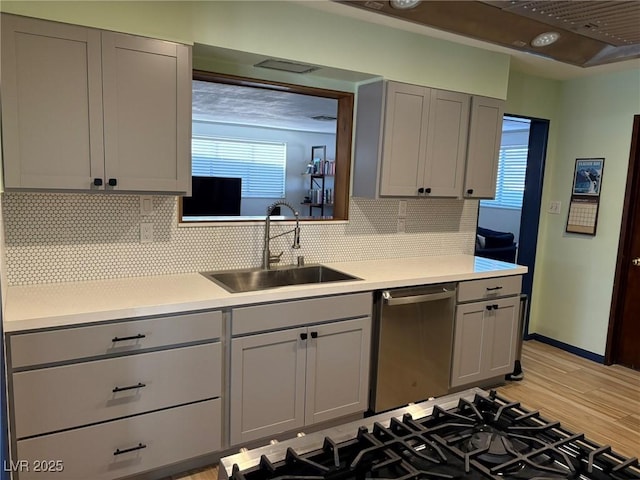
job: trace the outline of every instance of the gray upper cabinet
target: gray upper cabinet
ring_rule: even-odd
[[[471,116],[469,132],[469,139],[464,194],[465,198],[494,198],[496,190],[496,180],[502,131],[502,123],[504,112],[504,101],[492,98],[473,96],[471,106]]]
[[[3,152],[5,188],[89,189],[91,178],[104,178],[104,163],[101,58],[101,42],[99,30],[2,14],[2,54],[1,63]]]
[[[464,196],[484,198],[495,195],[495,185],[504,101],[460,93],[394,82],[379,81],[361,86],[358,90],[358,98],[355,149],[353,195],[362,197],[401,196],[463,197],[463,193],[472,188],[473,192]],[[487,185],[492,189],[487,196]]]
[[[2,14],[2,112],[5,185],[6,189],[89,190],[114,190],[183,193],[190,191],[191,47],[164,41],[114,33],[78,26]]]

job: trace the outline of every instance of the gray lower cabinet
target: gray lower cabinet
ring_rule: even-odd
[[[190,191],[191,60],[189,46],[175,43],[7,14],[1,16],[2,33],[1,58],[3,156],[5,189],[90,190],[116,190],[181,193]]]
[[[222,448],[222,315],[220,310],[144,319],[135,319],[35,332],[12,333],[7,336],[12,443],[11,452],[13,465],[28,465],[28,470],[18,468],[17,479],[46,478],[113,480],[215,452]],[[45,465],[41,460],[56,460],[60,462]],[[54,474],[55,468],[64,468],[60,474]],[[49,349],[45,345],[63,346]]]
[[[267,324],[280,318],[288,328],[279,330],[234,337],[231,341],[230,445],[235,445],[347,415],[365,411],[367,407],[371,326],[371,293],[281,303],[264,306],[263,319]],[[237,319],[243,331],[245,319],[260,314],[260,306],[250,308],[245,313],[242,308],[232,314],[232,323]],[[305,319],[322,317],[323,312],[327,323],[307,325]],[[292,317],[281,314],[296,310],[299,326],[291,328]],[[254,322],[254,328],[260,330],[260,324]]]
[[[219,398],[129,418],[19,441],[17,445],[17,456],[30,467],[19,473],[19,480],[42,479],[86,480],[110,480],[124,477],[220,450],[221,446],[219,432],[221,428],[221,401]]]
[[[451,387],[477,384],[509,373],[513,370],[518,339],[519,300],[519,296],[498,297],[480,302],[472,302],[458,305],[455,322],[454,345],[452,364]],[[495,280],[481,280],[480,283],[484,286],[484,282],[495,283]],[[509,284],[514,282],[509,280]],[[466,282],[472,284],[476,282]]]

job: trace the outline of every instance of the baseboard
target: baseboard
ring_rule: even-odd
[[[604,356],[574,346],[536,333],[526,335],[525,340],[535,340],[558,348],[581,357],[604,365]]]

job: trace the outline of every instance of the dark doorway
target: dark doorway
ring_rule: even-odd
[[[640,321],[640,297],[638,293],[640,289],[640,115],[635,115],[634,120],[627,180],[615,277],[605,359],[606,364],[617,363],[640,371]]]
[[[503,186],[506,191],[500,192],[495,201],[481,201],[480,205],[478,226],[500,231],[492,233],[514,236],[517,243],[517,254],[514,262],[528,267],[528,273],[523,277],[522,292],[531,300],[540,214],[543,179],[549,127],[549,120],[505,114],[503,128],[503,142],[501,148],[501,160],[512,170],[507,172],[503,164],[501,173]],[[513,258],[500,258],[489,253],[484,252],[479,244],[476,249],[476,255],[513,262]],[[524,332],[525,339],[528,335],[530,300],[526,305]],[[519,189],[521,194],[521,206],[518,211],[520,198],[514,201],[515,191]],[[526,167],[523,159],[526,154]],[[528,135],[521,139],[523,133]]]

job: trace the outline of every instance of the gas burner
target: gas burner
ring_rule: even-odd
[[[331,430],[322,437],[320,433],[307,435],[307,439],[317,437],[312,448],[305,444],[304,454],[298,454],[291,446],[278,454],[269,449],[268,455],[258,455],[259,461],[243,469],[233,462],[223,469],[222,480],[231,471],[233,480],[392,480],[445,480],[640,480],[640,467],[636,458],[627,459],[613,452],[610,447],[597,445],[580,434],[574,434],[561,427],[559,423],[546,420],[537,412],[527,411],[517,403],[507,401],[495,394],[474,390],[474,395],[462,395],[457,402],[446,400],[427,402],[422,410],[412,407],[410,411],[423,413],[413,416],[403,411],[399,414],[392,412],[374,417],[365,427],[366,420],[339,428],[339,434],[343,435],[344,429],[353,427],[353,434],[336,441],[331,439]],[[240,457],[236,462],[246,462],[246,458]],[[301,438],[289,441],[292,446]]]
[[[486,424],[482,424],[473,428],[473,432],[466,442],[464,442],[462,450],[469,453],[479,453],[477,458],[491,464],[500,464],[513,458],[510,453],[514,451],[513,445],[504,432],[499,431],[493,426]]]

